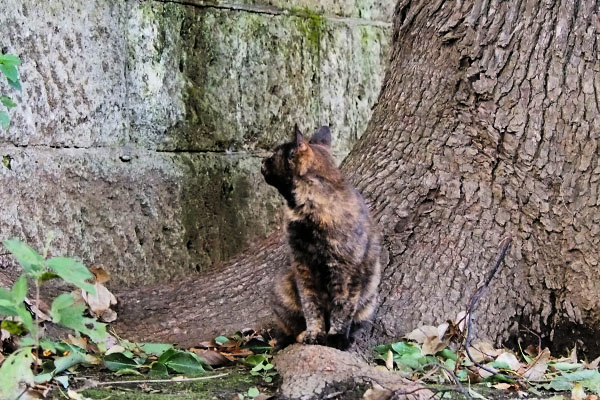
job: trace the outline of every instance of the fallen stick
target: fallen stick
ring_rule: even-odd
[[[100,386],[106,386],[126,384],[136,384],[159,383],[178,383],[205,380],[223,377],[228,375],[228,373],[224,373],[220,374],[193,378],[169,379],[140,380],[128,380],[120,381],[100,382],[91,380],[81,388],[76,390],[78,392],[92,388]]]
[[[98,382],[97,386],[111,385],[115,384],[142,383],[175,383],[195,381],[211,379],[216,378],[223,377],[229,375],[227,373],[220,374],[202,377],[188,378],[172,379],[141,380],[118,381],[106,382]]]

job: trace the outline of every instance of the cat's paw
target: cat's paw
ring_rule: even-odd
[[[304,331],[297,336],[297,342],[305,344],[313,344],[326,345],[326,335],[324,332],[314,331]]]
[[[347,335],[343,334],[328,334],[327,337],[327,346],[335,348],[343,351],[348,349],[352,345],[352,341]]]

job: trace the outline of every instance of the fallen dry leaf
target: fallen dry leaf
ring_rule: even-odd
[[[406,339],[412,340],[420,344],[424,343],[427,338],[432,337],[438,337],[438,327],[429,325],[425,325],[415,329],[406,335],[405,336]]]
[[[422,347],[422,355],[434,355],[448,346],[449,340],[440,340],[440,338],[436,336],[428,338],[424,341]]]
[[[72,335],[69,334],[67,339],[63,340],[66,342],[74,345],[79,347],[83,349],[87,349],[88,347],[88,342],[86,338],[82,337],[76,337]]]
[[[561,362],[576,363],[578,362],[577,357],[577,349],[576,344],[575,346],[568,357],[565,357],[554,360],[557,362]]]
[[[105,355],[108,355],[114,353],[123,353],[125,350],[126,349],[122,346],[117,344],[109,348],[105,353]]]
[[[527,379],[531,381],[535,381],[543,379],[546,371],[548,367],[548,362],[550,358],[550,352],[548,348],[545,348],[542,352],[527,368],[523,373],[523,376]]]
[[[373,386],[367,390],[364,394],[362,398],[364,400],[386,400],[391,398],[393,392],[389,390],[384,388],[377,383],[373,383]]]
[[[587,369],[593,369],[591,370],[597,369],[600,364],[600,355],[599,357],[593,360],[592,362],[588,363],[584,361],[583,364],[584,368]]]
[[[438,326],[426,325],[415,329],[405,336],[406,339],[412,340],[422,345],[422,355],[432,355],[444,349],[448,344],[451,338],[451,335],[446,335],[450,326],[450,323],[444,323]]]
[[[440,324],[437,328],[437,334],[438,338],[442,339],[446,333],[449,327],[449,323],[446,323],[448,322]]]
[[[482,362],[491,360],[501,354],[502,350],[495,349],[491,343],[487,342],[478,342],[470,346],[469,351],[471,355],[475,361],[480,363]]]
[[[24,301],[28,305],[30,309],[34,314],[34,316],[37,315],[40,320],[47,321],[51,321],[52,319],[47,315],[48,309],[49,309],[47,304],[41,300],[40,301],[40,305],[39,309],[38,306],[34,305],[30,300],[26,298]],[[42,311],[42,309],[44,310],[46,311]]]
[[[537,356],[541,351],[541,349],[536,346],[532,344],[531,344],[525,348],[524,351],[527,354],[532,357],[537,357]]]
[[[499,362],[503,362],[509,365],[509,368],[513,371],[518,371],[521,366],[521,364],[513,353],[506,351],[501,354],[497,357],[495,361]]]
[[[231,363],[231,360],[226,357],[222,354],[216,351],[212,350],[207,350],[189,349],[202,358],[209,366],[216,367],[226,365]]]
[[[506,390],[510,389],[513,385],[508,383],[498,383],[491,386],[493,387],[500,390]]]
[[[117,318],[117,314],[114,310],[110,309],[104,311],[100,317],[100,318],[103,322],[107,322],[107,323],[115,321]]]
[[[468,315],[466,311],[460,311],[454,321],[454,325],[458,328],[460,332],[464,332]]]
[[[239,357],[252,355],[254,354],[251,350],[247,349],[238,348],[236,349],[232,349],[228,352],[221,352],[224,356]]]
[[[88,305],[91,312],[95,315],[100,317],[109,309],[111,305],[117,304],[117,299],[105,286],[100,283],[96,283],[95,286],[96,292],[95,296],[82,290],[82,297]],[[116,320],[116,312],[114,316]]]
[[[96,282],[102,284],[106,283],[110,278],[110,273],[100,267],[93,267],[89,270],[94,274]]]

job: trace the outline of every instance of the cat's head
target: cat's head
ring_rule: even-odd
[[[306,140],[296,124],[295,126],[292,140],[275,147],[271,156],[263,159],[261,169],[266,182],[278,189],[281,194],[290,202],[295,179],[310,174],[317,176],[338,178],[339,173],[331,154],[331,135],[329,127],[323,126],[314,134],[310,140]]]

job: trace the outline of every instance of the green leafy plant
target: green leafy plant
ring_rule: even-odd
[[[86,354],[85,349],[69,344],[40,339],[40,322],[39,318],[40,296],[40,287],[50,279],[59,278],[92,295],[96,294],[95,286],[88,282],[94,276],[84,265],[75,259],[62,257],[47,258],[50,240],[48,240],[42,254],[18,239],[11,239],[2,243],[16,259],[24,272],[16,281],[11,290],[0,288],[0,314],[5,316],[2,322],[2,328],[17,336],[26,332],[29,334],[19,340],[20,349],[10,354],[0,367],[0,376],[10,381],[10,385],[0,385],[0,398],[18,398],[34,383],[46,382],[62,371],[78,363],[94,360]],[[52,303],[50,311],[52,322],[75,331],[76,335],[84,335],[88,337],[101,348],[106,337],[106,325],[84,315],[86,306],[77,302],[71,293],[63,293],[56,297]],[[28,280],[33,281],[35,288],[35,320],[27,308],[25,302],[28,291]],[[61,353],[63,357],[58,357],[42,365],[39,353],[40,349],[50,352]],[[1,70],[6,73],[6,69]]]
[[[467,392],[473,397],[479,397],[474,389],[478,385],[505,391],[528,391],[538,396],[541,390],[548,390],[560,392],[572,391],[572,398],[582,398],[589,394],[600,395],[600,357],[590,362],[579,362],[575,348],[569,357],[556,359],[551,357],[549,349],[535,348],[531,346],[518,354],[506,349],[497,349],[487,342],[474,343],[470,348],[471,360],[462,345],[452,340],[452,335],[447,334],[448,323],[437,326],[423,326],[406,335],[407,340],[375,347],[377,359],[381,360],[388,369],[398,371],[405,377],[437,385],[450,385],[459,387],[461,392]]]
[[[237,395],[240,400],[251,399],[253,399],[259,396],[261,394],[260,393],[259,389],[255,387],[250,387],[252,388],[249,388],[246,394],[238,393],[238,395]]]
[[[41,253],[19,240],[13,239],[4,241],[4,245],[17,261],[24,272],[10,289],[0,288],[0,317],[2,329],[9,331],[20,347],[2,361],[0,356],[0,399],[20,399],[25,393],[35,395],[36,385],[50,382],[68,389],[70,376],[80,364],[102,366],[117,375],[145,375],[162,378],[176,374],[190,376],[204,374],[208,370],[240,360],[253,369],[249,372],[254,376],[259,376],[266,382],[271,382],[277,374],[269,360],[273,348],[260,333],[249,330],[237,332],[230,337],[220,336],[202,349],[180,350],[170,344],[156,343],[135,343],[113,337],[107,333],[106,324],[99,322],[93,315],[93,307],[84,303],[89,296],[101,295],[107,290],[102,284],[107,278],[99,279],[106,272],[93,269],[94,274],[76,259],[64,257],[48,257],[50,238]],[[56,296],[44,314],[40,309],[40,288],[50,279],[59,279],[81,290],[83,296],[75,296],[71,293],[63,293]],[[52,340],[42,337],[43,320],[49,320],[56,324],[74,331],[75,336],[60,340]],[[244,394],[244,398],[255,398],[261,393],[254,387]],[[29,292],[35,299],[27,299],[29,282],[34,286]]]
[[[19,80],[19,75],[17,67],[21,64],[20,58],[11,54],[0,54],[0,72],[4,74],[6,77],[8,85],[17,90],[21,90],[21,84]],[[0,126],[4,129],[8,129],[10,125],[10,117],[8,111],[17,105],[12,98],[4,94],[0,94],[0,102],[6,109],[6,111],[0,109]]]
[[[252,366],[251,375],[257,376],[261,376],[264,381],[268,383],[272,382],[273,378],[278,374],[274,369],[274,365],[268,361],[268,357],[264,354],[255,354],[249,356],[245,359],[245,363]]]

